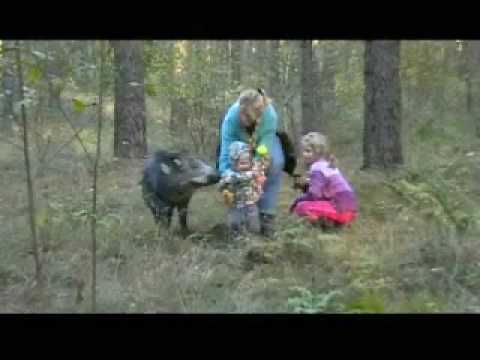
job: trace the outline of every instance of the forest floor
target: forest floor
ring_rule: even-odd
[[[224,222],[226,210],[213,186],[195,193],[190,208],[189,226],[195,232],[186,239],[159,233],[142,199],[140,184],[142,161],[114,159],[106,150],[101,164],[98,190],[97,311],[107,313],[155,313],[170,312],[193,313],[223,313],[334,312],[349,313],[480,312],[480,213],[477,205],[480,198],[480,155],[473,142],[449,147],[440,141],[441,146],[429,145],[435,152],[419,151],[412,166],[391,174],[359,171],[359,160],[347,150],[337,152],[340,166],[357,190],[360,204],[359,218],[353,225],[337,233],[326,233],[288,214],[288,206],[296,195],[289,178],[285,176],[279,202],[276,235],[271,241],[253,237],[236,244],[227,244],[217,225]],[[42,246],[42,259],[47,281],[41,295],[32,291],[34,270],[28,214],[23,153],[9,144],[0,143],[0,220],[0,313],[44,312],[53,313],[81,313],[90,311],[91,261],[91,240],[88,216],[91,206],[91,175],[86,167],[81,148],[75,142],[34,170],[35,178],[38,236]],[[68,128],[58,125],[55,129],[59,135],[50,139],[56,146],[66,141]],[[81,136],[86,142],[94,145],[94,127]],[[111,135],[106,128],[104,144],[111,144]],[[33,150],[33,157],[38,158],[40,150]]]

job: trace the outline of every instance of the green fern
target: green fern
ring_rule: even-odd
[[[386,309],[385,300],[383,296],[379,292],[368,291],[359,298],[350,303],[345,306],[345,310],[348,312],[361,313],[384,313]]]
[[[295,313],[308,313],[306,314],[320,313],[338,310],[340,305],[333,303],[333,299],[342,293],[340,291],[334,290],[324,293],[314,294],[309,290],[305,288],[301,287],[295,287],[291,289],[298,294],[297,295],[288,299],[287,305],[290,311],[292,311]]]
[[[458,232],[465,232],[473,220],[473,216],[468,210],[467,205],[470,201],[463,195],[463,189],[458,183],[458,179],[447,180],[445,175],[456,165],[455,170],[455,174],[465,169],[454,162],[437,170],[432,173],[430,171],[428,177],[417,172],[410,171],[403,177],[385,184],[391,189],[409,206],[419,211],[422,216],[435,221],[442,225],[446,226],[453,225]]]

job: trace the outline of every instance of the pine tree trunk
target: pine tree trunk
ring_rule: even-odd
[[[365,104],[363,149],[364,157],[363,168],[392,168],[403,163],[401,136],[401,92],[399,68],[400,58],[400,41],[367,41],[365,49],[365,89],[364,100]]]
[[[114,152],[115,156],[123,158],[140,158],[145,156],[147,151],[146,140],[146,110],[144,90],[144,81],[145,77],[144,68],[144,46],[143,41],[114,41],[112,44],[114,48],[115,80],[114,134]]]

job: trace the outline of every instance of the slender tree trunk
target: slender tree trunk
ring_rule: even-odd
[[[301,57],[302,61],[301,66],[301,88],[302,126],[304,134],[313,131],[319,131],[321,127],[320,119],[317,118],[315,106],[314,80],[312,42],[310,39],[305,41],[301,41]]]
[[[10,135],[13,133],[13,124],[17,121],[14,109],[14,104],[18,99],[19,95],[18,94],[19,91],[14,69],[15,57],[15,53],[13,50],[14,41],[2,40],[2,91],[3,95],[2,104],[2,116],[0,124],[0,132]]]
[[[19,82],[19,91],[20,101],[22,101],[21,108],[21,114],[23,130],[24,153],[27,181],[27,186],[29,210],[29,219],[32,236],[32,245],[35,264],[35,276],[38,284],[42,286],[43,282],[42,266],[38,246],[37,232],[35,220],[35,200],[33,179],[31,175],[31,169],[29,149],[28,128],[28,122],[27,124],[25,105],[23,104],[24,96],[23,84],[24,86],[22,62],[20,50],[20,44],[17,40],[15,49],[16,56],[17,74]]]
[[[146,112],[144,82],[145,78],[144,67],[144,46],[143,41],[112,41],[114,48],[115,78],[114,137],[114,152],[115,156],[123,158],[140,158],[145,156],[147,152],[146,135]]]
[[[280,67],[280,42],[281,41],[277,40],[270,41],[268,62],[269,86],[270,90],[269,91],[273,99],[274,100],[279,101],[280,89],[281,84]]]
[[[187,127],[190,116],[192,110],[188,103],[186,98],[180,95],[171,99],[170,128],[171,135],[178,136]],[[192,67],[192,52],[193,48],[191,40],[184,43],[184,56],[180,58],[178,63],[176,65],[183,69],[180,73],[175,72],[173,75],[174,81],[178,86],[181,86],[182,82],[186,81],[187,74],[191,73]]]
[[[241,84],[242,81],[241,62],[243,43],[242,41],[238,40],[233,40],[235,41],[231,41],[231,56],[232,76],[232,80],[235,86],[236,85]]]
[[[228,41],[218,41],[217,46],[219,50],[221,63],[219,65],[223,71],[221,75],[219,80],[220,88],[220,95],[222,100],[216,113],[220,116],[224,112],[227,107],[227,101],[226,92],[229,87],[230,81],[230,67],[229,63],[230,59],[230,49]]]
[[[43,62],[45,65],[45,77],[48,91],[40,95],[47,97],[48,95],[48,101],[47,105],[49,108],[56,107],[60,101],[61,95],[64,88],[66,79],[68,75],[68,65],[69,61],[68,57],[65,53],[66,48],[70,49],[70,56],[75,57],[79,55],[74,53],[74,46],[68,41],[53,40],[55,41],[37,42],[32,42],[32,47],[39,49],[48,56]]]
[[[469,66],[468,41],[463,41],[457,46],[461,46],[461,50],[459,53],[459,57],[456,68],[457,73],[458,77],[464,81],[465,87],[465,107],[464,109],[466,113],[467,117],[469,117],[472,109],[471,108],[472,101],[471,96],[471,86],[470,81]]]
[[[91,304],[92,312],[96,313],[96,294],[97,296],[96,283],[97,276],[96,269],[96,251],[97,247],[96,228],[97,206],[97,189],[98,167],[101,155],[101,140],[103,120],[103,101],[104,93],[103,79],[104,73],[105,51],[105,42],[100,40],[100,49],[99,80],[98,88],[99,98],[97,112],[97,119],[98,123],[97,132],[97,145],[96,154],[93,172],[93,178],[92,211],[90,219],[91,219],[92,253],[92,261]]]
[[[177,49],[176,51],[175,41],[171,41],[166,44],[164,48],[160,48],[160,50],[165,52],[169,63],[172,63],[171,67],[167,67],[169,81],[176,86],[175,84],[177,80],[176,69],[177,64],[176,59]],[[170,107],[170,116],[168,122],[168,127],[171,134],[175,133],[177,124],[174,120],[172,115],[174,111],[174,104],[175,98],[171,95],[167,95]]]
[[[319,60],[315,54],[312,42],[312,81],[312,92],[314,113],[317,120],[320,124],[318,129],[325,130],[327,123],[324,115],[323,88],[323,80],[321,70],[320,72]]]
[[[403,163],[401,136],[401,92],[399,68],[400,58],[400,41],[367,41],[365,49],[365,91],[364,100],[365,104],[363,149],[364,155],[364,168],[378,167],[383,168],[392,168]]]
[[[336,110],[335,78],[336,64],[338,58],[336,49],[334,44],[327,43],[323,46],[321,54],[321,59],[317,56],[317,60],[321,60],[321,65],[316,67],[320,73],[316,98],[318,104],[318,108],[321,114],[322,119],[325,124],[332,118]]]
[[[474,126],[477,137],[480,137],[480,100],[478,100],[480,96],[480,40],[472,40],[467,42],[468,70],[468,74],[466,78],[467,94],[467,110],[471,122]]]
[[[242,40],[240,46],[240,78],[241,82],[245,82],[250,81],[250,77],[252,72],[253,66],[252,62],[253,58],[252,53],[252,41],[246,40]],[[249,69],[249,71],[242,71],[242,69]]]
[[[466,104],[467,112],[472,119],[473,119],[473,109],[472,102],[473,104],[472,93],[472,88],[471,81],[469,76],[467,76],[465,80],[466,92]]]
[[[57,59],[57,55],[54,54],[54,50],[59,44],[53,43],[49,41],[46,48],[48,57],[47,60],[47,65],[46,69],[47,71],[48,95],[48,108],[54,107],[54,106],[59,103],[60,99],[61,88],[58,84],[58,80],[61,76],[59,60]],[[50,59],[50,55],[53,55],[53,59]]]

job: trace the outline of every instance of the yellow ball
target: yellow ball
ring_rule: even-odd
[[[257,147],[257,152],[260,156],[264,156],[268,154],[268,150],[266,146],[265,145],[261,145]]]

